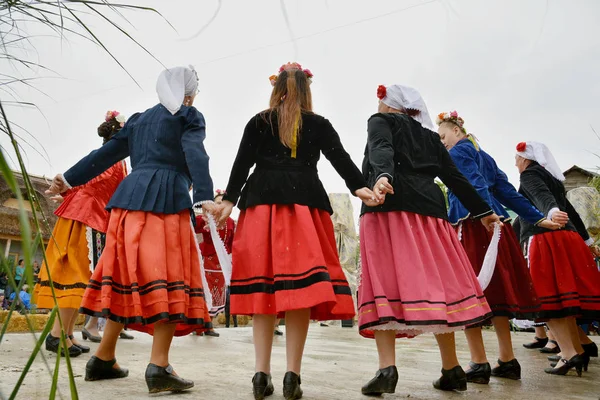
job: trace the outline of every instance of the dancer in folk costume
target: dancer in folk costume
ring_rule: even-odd
[[[466,390],[467,381],[456,355],[454,331],[486,320],[492,315],[467,256],[447,218],[444,196],[434,180],[437,176],[456,193],[475,218],[479,219],[490,230],[499,218],[457,169],[435,132],[424,101],[416,89],[400,85],[382,86],[378,87],[379,111],[368,120],[368,138],[363,165],[363,174],[374,191],[385,196],[385,204],[375,207],[362,206],[360,226],[361,278],[358,294],[359,329],[362,337],[375,338],[379,355],[379,370],[374,378],[362,387],[362,393],[368,395],[394,393],[398,378],[395,355],[395,337],[411,337],[432,331],[436,336],[442,359],[442,377],[433,383],[435,388],[443,390]]]
[[[438,131],[440,138],[458,169],[469,181],[479,194],[506,223],[502,227],[495,266],[491,280],[484,293],[494,316],[491,320],[497,336],[499,347],[499,355],[497,365],[492,369],[487,359],[482,333],[481,326],[471,327],[465,330],[471,354],[471,359],[466,375],[469,382],[488,384],[491,376],[519,380],[521,376],[521,367],[514,354],[511,337],[509,318],[535,319],[539,310],[539,301],[533,286],[527,265],[522,253],[517,237],[510,223],[510,217],[503,206],[510,208],[523,219],[534,225],[549,229],[558,229],[560,225],[549,220],[513,187],[509,182],[505,173],[499,169],[494,159],[480,147],[473,135],[467,133],[463,120],[456,111],[439,114],[437,118]],[[480,274],[492,235],[478,222],[473,220],[469,212],[451,189],[448,194],[449,206],[449,222],[455,226],[475,273]]]
[[[188,190],[193,183],[193,201],[207,212],[214,210],[212,181],[209,173],[208,156],[204,148],[205,124],[203,116],[192,104],[197,93],[198,81],[196,71],[190,67],[176,67],[162,72],[158,78],[157,89],[160,104],[132,116],[121,131],[103,147],[91,153],[62,175],[55,177],[50,192],[58,193],[83,184],[100,174],[117,160],[130,156],[132,171],[119,186],[107,206],[111,211],[105,249],[83,298],[80,312],[108,319],[100,345],[86,367],[86,380],[122,378],[129,373],[117,364],[115,357],[116,342],[125,323],[130,328],[154,335],[150,360],[145,376],[149,392],[178,391],[190,388],[195,384],[176,375],[169,363],[169,350],[173,336],[186,335],[194,331],[204,329],[209,322],[210,294],[204,291],[203,276],[198,246],[192,226],[192,203]]]
[[[98,263],[106,242],[106,230],[100,231],[90,228],[87,232],[89,258],[91,263],[90,268],[92,274]],[[121,129],[125,122],[125,118],[121,116],[118,111],[108,111],[105,118],[106,122],[98,128],[99,135],[103,137],[110,135],[111,137]],[[102,340],[98,330],[99,318],[87,316],[85,324],[81,332],[83,339],[98,343]],[[120,334],[120,339],[132,339],[134,338],[123,330]],[[121,121],[118,125],[109,122],[117,119]],[[121,163],[127,175],[125,160]],[[108,219],[109,215],[106,211],[106,227],[108,227]],[[108,140],[104,139],[104,145]],[[107,131],[103,133],[100,131]]]
[[[127,174],[126,167],[122,157],[109,146],[105,147],[106,160],[110,160],[106,170],[84,185],[67,190],[59,196],[61,204],[54,213],[58,216],[51,239],[46,249],[46,259],[48,263],[43,265],[40,271],[38,281],[35,287],[34,298],[37,308],[50,309],[55,305],[50,281],[51,277],[63,326],[65,330],[67,347],[70,356],[74,357],[90,351],[89,347],[81,345],[73,336],[74,327],[83,296],[91,275],[91,266],[90,251],[93,247],[92,237],[96,234],[106,232],[108,227],[109,213],[105,208],[118,186]],[[119,132],[125,121],[124,116],[115,111],[107,113],[105,120],[98,128],[98,135],[103,138],[103,148]],[[46,349],[53,352],[58,352],[62,333],[60,323],[57,317],[50,333],[46,338]],[[66,350],[62,347],[61,354]]]
[[[254,399],[261,399],[273,393],[270,371],[270,361],[275,319],[285,315],[287,368],[283,383],[283,392],[286,399],[301,398],[300,377],[301,361],[310,320],[324,320],[349,319],[355,315],[351,292],[339,262],[331,217],[332,210],[327,195],[317,173],[317,164],[322,152],[344,179],[350,191],[365,201],[376,202],[360,172],[342,146],[338,135],[329,121],[313,112],[310,86],[312,74],[295,63],[281,66],[279,75],[270,77],[273,87],[269,109],[254,116],[246,126],[220,211],[222,224],[230,214],[236,203],[241,210],[233,250],[233,270],[230,289],[232,314],[253,315],[254,342],[256,357],[256,373],[253,379]],[[255,164],[256,168],[250,178],[247,173]]]
[[[551,231],[532,224],[525,220],[521,220],[521,240],[528,243],[527,250],[531,276],[537,293],[541,302],[540,318],[546,320],[560,347],[562,358],[544,371],[549,374],[564,375],[573,367],[581,377],[582,370],[587,370],[590,354],[582,346],[578,331],[576,318],[596,320],[600,317],[600,273],[594,259],[600,252],[590,238],[580,217],[567,199],[563,182],[565,178],[553,156],[545,144],[534,142],[522,142],[517,145],[516,165],[520,175],[520,193],[527,198],[541,211],[550,218],[561,212],[568,214],[569,220],[562,230]]]
[[[226,303],[226,294],[227,290],[223,273],[211,235],[209,226],[202,215],[196,215],[196,231],[199,235],[200,249],[204,264],[204,269],[208,286],[207,290],[210,290],[212,298],[212,307],[209,313],[211,317],[215,317],[216,315],[225,311]],[[232,218],[228,218],[224,224],[218,231],[220,239],[223,243],[227,254],[231,256],[235,230],[235,223]],[[214,200],[216,204],[221,204],[225,192],[217,190]],[[208,336],[219,337],[220,335],[211,328],[203,334]]]

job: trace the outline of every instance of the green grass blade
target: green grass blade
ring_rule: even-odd
[[[9,400],[14,400],[24,380],[40,350],[42,345],[44,342],[53,325],[55,318],[56,318],[57,308],[55,307],[49,317],[48,321],[37,342],[17,382],[14,387]]]

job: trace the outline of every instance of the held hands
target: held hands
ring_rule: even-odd
[[[369,189],[365,187],[355,191],[355,195],[361,199],[366,206],[373,207],[378,206],[380,203],[374,193]]]
[[[68,190],[68,188],[65,183],[61,175],[56,175],[53,179],[53,180],[48,190],[45,191],[46,194],[53,195],[58,195]]]
[[[563,225],[560,224],[553,221],[549,219],[546,219],[540,223],[539,224],[540,227],[551,230],[556,230],[562,228]]]
[[[378,199],[382,204],[385,200],[385,196],[388,194],[394,194],[394,190],[393,186],[389,182],[387,177],[383,176],[377,181],[373,189],[373,191]]]
[[[355,192],[355,195],[361,199],[367,206],[372,207],[380,205],[385,202],[385,197],[388,193],[390,194],[394,194],[394,190],[392,185],[389,182],[387,177],[381,177],[376,183],[372,191],[366,187],[360,189]]]
[[[482,218],[481,221],[485,228],[489,231],[493,231],[494,227],[495,224],[499,224],[502,228],[503,224],[500,220],[499,216],[494,213],[488,216]]]
[[[561,228],[565,226],[568,222],[569,218],[567,213],[562,211],[555,211],[552,215],[552,222],[559,224]]]
[[[589,247],[589,248],[592,253],[596,258],[600,257],[600,248],[598,246],[594,245],[590,246]]]
[[[221,228],[226,224],[227,220],[233,211],[234,205],[233,203],[227,200],[223,200],[220,204],[216,205],[215,210],[214,216],[215,216],[218,227]]]

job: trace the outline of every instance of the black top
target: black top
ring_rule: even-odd
[[[569,220],[564,229],[578,232],[584,240],[589,240],[589,235],[581,218],[567,198],[565,189],[563,184],[544,168],[536,162],[532,162],[520,175],[520,185],[519,192],[529,200],[543,214],[547,216],[552,209],[556,208],[568,213]],[[526,241],[533,235],[552,231],[532,224],[524,220],[520,221],[520,239],[522,243]]]
[[[296,204],[324,210],[333,213],[327,194],[318,176],[317,164],[321,153],[329,160],[338,173],[345,181],[352,194],[358,189],[366,187],[366,183],[362,175],[345,150],[336,131],[328,120],[318,115],[311,113],[302,113],[302,127],[298,140],[296,159],[291,157],[291,149],[284,146],[279,139],[277,113],[266,111],[255,115],[246,126],[232,170],[224,199],[236,204],[242,210],[253,206],[270,204]],[[256,164],[254,172],[248,177],[249,171]]]
[[[368,207],[363,205],[361,213],[374,212],[406,211],[447,220],[447,212],[443,193],[434,180],[437,176],[452,191],[476,219],[494,213],[468,181],[458,170],[442,143],[438,134],[421,126],[421,124],[405,114],[395,113],[384,114],[379,113],[372,116],[368,122],[368,138],[363,165],[363,174],[371,189],[381,176],[387,176],[394,188],[394,195],[387,195],[385,204],[375,207]]]

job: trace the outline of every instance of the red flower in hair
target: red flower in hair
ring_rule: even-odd
[[[517,144],[516,148],[517,152],[524,152],[526,149],[526,144],[525,142],[521,142]]]
[[[381,100],[386,97],[386,92],[387,90],[385,86],[380,84],[377,90],[377,97]]]

